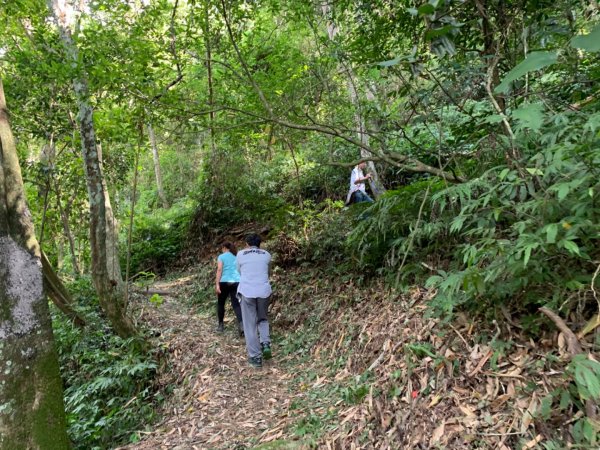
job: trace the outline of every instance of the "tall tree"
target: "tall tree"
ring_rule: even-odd
[[[56,450],[69,448],[58,360],[55,350],[48,305],[44,292],[40,249],[34,232],[30,214],[26,203],[14,139],[8,121],[8,115],[2,83],[0,79],[0,367],[0,450],[11,450],[23,448]]]
[[[218,156],[217,155],[217,151],[215,125],[216,112],[214,111],[215,103],[213,73],[212,48],[210,22],[210,13],[209,2],[205,1],[203,5],[203,11],[202,32],[204,39],[207,76],[208,98],[209,116],[210,144],[210,158],[212,165],[213,177],[216,177]],[[218,186],[219,182],[214,184]]]
[[[360,100],[356,77],[352,68],[345,61],[340,61],[342,71],[346,76],[347,88],[350,100],[354,108],[354,118],[357,131],[357,139],[362,145],[360,149],[360,154],[361,158],[369,158],[373,156],[369,151],[370,145],[370,141]],[[334,44],[339,30],[332,17],[333,16],[332,5],[328,2],[324,2],[321,7],[323,14],[327,20],[327,31],[329,40]],[[367,163],[369,171],[373,176],[368,180],[372,191],[376,198],[385,192],[385,189],[381,182],[377,171],[373,161],[369,160]]]
[[[155,133],[152,124],[148,122],[147,128],[153,156],[153,161],[158,195],[164,209],[169,208],[169,204],[164,191],[163,185],[163,181],[160,166],[160,162],[157,143]]]
[[[79,110],[77,118],[81,137],[82,151],[90,209],[90,237],[93,281],[99,297],[100,305],[106,313],[115,331],[122,337],[129,337],[136,334],[135,326],[127,315],[123,282],[118,261],[116,222],[113,215],[110,200],[103,175],[101,150],[96,141],[96,135],[93,120],[93,109],[91,104],[87,77],[81,65],[79,50],[71,31],[77,11],[68,1],[48,0],[49,9],[57,24],[61,40],[69,63],[78,69],[73,76],[73,86]]]

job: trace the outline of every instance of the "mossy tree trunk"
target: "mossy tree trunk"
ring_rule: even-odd
[[[0,450],[30,449],[51,450],[62,450],[70,447],[66,431],[66,422],[61,381],[57,356],[55,350],[48,304],[44,293],[40,249],[34,232],[30,214],[26,204],[21,175],[14,141],[9,125],[2,84],[0,79]]]
[[[92,271],[92,276],[101,307],[110,321],[113,328],[118,335],[125,338],[136,335],[136,328],[126,313],[125,291],[118,261],[116,228],[108,194],[105,186],[101,162],[101,151],[97,143],[93,119],[93,109],[90,102],[90,97],[86,75],[80,66],[79,50],[72,36],[69,20],[73,20],[75,16],[72,5],[54,0],[47,0],[50,11],[58,26],[60,37],[70,66],[79,68],[73,77],[73,87],[79,109],[77,118],[81,137],[83,158],[90,209],[90,236]]]

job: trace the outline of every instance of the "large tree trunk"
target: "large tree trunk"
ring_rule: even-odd
[[[156,141],[156,137],[152,126],[149,122],[147,125],[148,133],[152,149],[154,166],[155,175],[157,187],[158,195],[164,209],[168,209],[169,205],[163,187],[163,183],[161,171],[160,164],[158,149]]]
[[[0,79],[0,368],[0,450],[26,449],[62,450],[70,447],[67,435],[62,389],[57,356],[55,351],[48,305],[44,294],[40,250],[34,232],[30,214],[26,204],[21,175],[14,141],[9,125],[2,84]]]
[[[72,81],[79,109],[77,118],[81,137],[83,158],[90,209],[90,235],[92,270],[92,276],[100,304],[118,335],[125,338],[136,334],[136,330],[126,311],[124,288],[118,260],[116,228],[102,171],[100,150],[97,145],[93,119],[93,111],[90,101],[87,79],[83,71],[79,71]],[[57,0],[48,0],[49,9],[57,23],[61,40],[70,64],[76,66],[80,65],[78,48],[73,40],[68,20],[74,17],[71,5]]]

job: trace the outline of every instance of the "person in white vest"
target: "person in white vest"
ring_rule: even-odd
[[[366,192],[365,182],[373,176],[369,173],[365,176],[363,170],[366,168],[366,162],[360,162],[352,171],[350,181],[350,186],[346,202],[347,205],[352,203],[367,202],[373,202],[373,200]]]
[[[237,267],[240,274],[240,282],[238,288],[238,294],[241,304],[244,332],[249,364],[257,368],[262,367],[263,358],[268,359],[272,358],[269,324],[267,315],[270,298],[272,291],[269,279],[271,256],[267,251],[260,249],[261,239],[257,234],[250,234],[246,239],[247,247],[239,251],[237,255]]]

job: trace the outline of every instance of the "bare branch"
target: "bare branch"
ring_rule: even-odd
[[[570,354],[572,357],[583,352],[580,342],[575,334],[558,315],[546,307],[541,307],[539,310],[545,315],[553,321],[557,327],[564,335],[567,342],[567,347]]]

